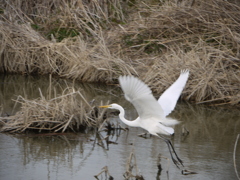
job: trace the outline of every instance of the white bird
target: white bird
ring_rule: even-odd
[[[140,127],[146,130],[151,134],[159,137],[164,140],[167,144],[170,152],[171,158],[178,168],[179,163],[183,165],[181,159],[177,155],[172,145],[171,141],[165,138],[160,136],[160,134],[166,135],[170,135],[174,134],[174,129],[171,127],[179,123],[177,120],[165,116],[171,113],[174,109],[176,105],[178,99],[187,81],[189,74],[189,70],[182,70],[180,75],[178,79],[163,93],[157,101],[154,97],[151,90],[147,85],[137,78],[133,76],[119,76],[119,82],[121,87],[124,93],[125,98],[133,104],[138,113],[139,117],[132,121],[128,120],[124,118],[125,113],[124,108],[116,103],[99,107],[104,108],[116,109],[120,111],[119,117],[122,121],[124,123],[129,126],[136,127]],[[173,158],[171,150],[172,149],[177,159],[177,160]]]

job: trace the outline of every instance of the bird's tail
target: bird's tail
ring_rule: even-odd
[[[158,134],[159,132],[159,134],[170,135],[174,134],[174,129],[172,127],[168,127],[161,123],[161,122],[158,124],[159,130]]]
[[[165,118],[167,119],[163,122],[160,121],[160,123],[166,126],[173,126],[180,123],[181,122],[175,119],[171,118],[167,117],[169,118]]]

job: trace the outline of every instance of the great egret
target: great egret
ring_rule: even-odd
[[[119,76],[119,82],[121,87],[124,93],[125,98],[133,104],[138,113],[139,117],[131,122],[124,117],[125,113],[124,108],[116,103],[99,107],[103,108],[116,109],[120,111],[119,117],[126,125],[134,127],[140,127],[146,130],[151,134],[157,136],[162,139],[167,143],[170,153],[172,159],[177,168],[179,164],[183,165],[183,163],[176,153],[170,140],[160,136],[160,134],[166,135],[170,135],[174,134],[174,129],[170,126],[173,126],[179,123],[177,120],[167,117],[166,117],[175,107],[178,99],[187,81],[189,74],[189,70],[182,70],[180,75],[178,79],[163,93],[157,101],[154,97],[151,90],[147,85],[137,78],[133,76]],[[171,150],[172,149],[177,159],[178,160],[174,159]]]

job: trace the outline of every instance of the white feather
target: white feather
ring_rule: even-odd
[[[174,109],[176,105],[177,101],[179,98],[181,94],[183,89],[185,86],[189,76],[189,70],[182,70],[180,75],[178,79],[161,95],[158,101],[162,108],[164,112],[164,116],[166,116],[170,114]]]
[[[120,84],[123,91],[126,99],[132,103],[136,109],[141,119],[146,119],[151,117],[155,117],[159,118],[163,117],[163,111],[160,105],[154,97],[149,87],[144,83],[135,77],[131,76],[120,76],[119,79]]]

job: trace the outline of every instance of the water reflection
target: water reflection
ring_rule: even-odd
[[[3,115],[10,115],[14,113],[19,110],[19,106],[13,110],[13,107],[15,107],[15,101],[19,95],[27,99],[37,99],[40,95],[40,91],[46,98],[50,99],[58,95],[63,93],[64,90],[68,87],[73,87],[77,90],[80,90],[81,92],[87,100],[92,101],[93,99],[97,102],[108,99],[113,101],[119,96],[116,94],[120,94],[120,90],[114,86],[107,86],[102,84],[82,83],[57,78],[51,78],[48,76],[41,77],[37,76],[30,76],[8,75],[0,75],[0,107],[3,106],[1,111]]]
[[[224,108],[200,106],[180,102],[171,116],[182,121],[180,125],[176,126],[176,131],[175,135],[172,139],[174,146],[180,158],[184,161],[185,169],[197,172],[199,174],[185,176],[181,175],[181,171],[169,161],[170,165],[168,169],[168,160],[162,158],[160,162],[163,169],[160,174],[157,167],[159,154],[170,159],[167,146],[164,142],[155,137],[144,139],[136,136],[144,131],[138,128],[129,128],[129,131],[120,131],[110,135],[108,140],[115,143],[107,145],[106,141],[99,141],[99,137],[94,130],[80,133],[47,134],[10,135],[4,134],[0,134],[0,171],[1,179],[94,179],[94,175],[98,174],[104,166],[108,166],[110,174],[116,179],[123,179],[123,174],[126,170],[126,164],[131,152],[135,153],[138,168],[145,179],[169,179],[188,179],[236,179],[233,163],[233,151],[234,145],[237,135],[240,131],[240,114],[238,110]],[[49,82],[47,77],[45,81],[41,79],[26,80],[26,77],[21,77],[23,80],[16,80],[12,77],[9,77],[2,82],[0,95],[2,105],[4,105],[4,112],[11,112],[13,104],[10,100],[17,96],[26,94],[30,98],[34,98],[38,97],[37,87],[41,88],[42,92],[46,92],[49,87]],[[90,102],[94,98],[98,104],[101,100],[113,102],[117,102],[125,107],[129,107],[126,113],[128,119],[134,119],[137,115],[131,105],[120,96],[121,92],[114,86],[105,86],[89,84],[84,85],[62,80],[53,80],[52,82],[59,94],[66,85],[70,86],[74,84],[77,88],[81,88]],[[237,158],[237,166],[240,170],[240,142],[236,150]],[[182,136],[182,124],[190,131],[189,136]],[[113,116],[111,120],[117,127],[118,118]],[[101,139],[108,135],[103,131],[100,133]],[[102,179],[106,179],[103,174]],[[165,173],[168,170],[169,174]]]

